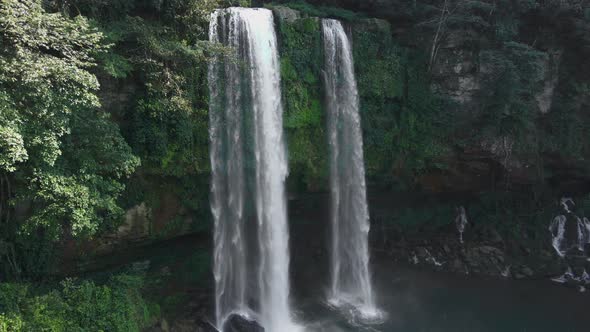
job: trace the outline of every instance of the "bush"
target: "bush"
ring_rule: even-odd
[[[92,281],[68,279],[61,282],[57,287],[50,289],[35,289],[30,285],[26,284],[6,283],[0,284],[0,332],[49,331],[53,332],[64,331],[139,331],[150,324],[152,319],[160,311],[153,306],[149,306],[142,297],[140,291],[143,285],[143,281],[141,277],[127,275],[118,275],[110,278],[107,284],[99,285]]]
[[[271,8],[276,5],[286,6],[292,9],[297,10],[309,16],[313,17],[328,18],[332,18],[339,19],[347,21],[355,21],[366,17],[364,14],[360,13],[337,7],[323,6],[318,6],[312,5],[303,0],[297,0],[295,1],[277,1],[277,3],[266,4],[266,8]]]
[[[322,85],[319,78],[321,74],[322,58],[321,30],[319,21],[313,18],[305,18],[292,22],[281,21],[278,31],[281,42],[281,74],[283,97],[285,107],[284,124],[289,154],[290,184],[291,188],[306,190],[319,190],[327,184],[327,147],[323,144],[316,143],[326,141],[326,135],[324,131],[324,111],[322,101]]]

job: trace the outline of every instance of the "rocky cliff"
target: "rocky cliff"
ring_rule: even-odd
[[[398,155],[389,168],[410,175],[427,190],[446,191],[486,190],[543,183],[567,191],[585,192],[588,184],[588,165],[584,161],[587,148],[583,138],[587,135],[587,109],[589,105],[587,57],[590,51],[589,2],[579,1],[328,1],[309,1],[320,7],[306,6],[296,2],[286,5],[309,12],[355,22],[359,16],[378,17],[389,21],[394,44],[416,52],[411,57],[419,57],[426,70],[418,75],[428,83],[425,87],[444,100],[445,104],[432,106],[436,110],[420,120],[433,123],[438,133],[418,132],[426,146],[419,146],[423,151],[428,148],[428,141],[442,141],[439,150],[429,156],[417,154],[402,159],[399,155],[412,149],[397,150]],[[354,11],[349,14],[332,10],[328,6],[337,6]],[[400,118],[401,111],[391,125],[405,125]],[[376,128],[365,126],[365,135],[369,137]],[[426,165],[412,165],[423,157]],[[371,115],[366,112],[364,121],[369,123]],[[391,92],[391,99],[400,98],[395,92]],[[389,74],[401,76],[405,73],[397,71]],[[367,149],[371,149],[372,140],[368,139]],[[396,100],[382,100],[388,104]]]
[[[515,258],[548,256],[546,227],[556,207],[555,202],[563,193],[582,196],[581,204],[583,209],[590,182],[588,169],[590,122],[587,112],[590,103],[590,64],[586,59],[590,52],[590,14],[587,3],[582,1],[330,1],[276,3],[260,2],[274,11],[280,43],[282,84],[290,168],[289,196],[294,200],[312,192],[325,192],[327,188],[327,160],[324,129],[320,17],[333,17],[343,21],[354,46],[355,69],[359,85],[367,174],[373,197],[404,197],[400,202],[380,204],[392,209],[375,208],[371,213],[375,229],[382,229],[383,240],[401,239],[403,256],[434,254],[446,252],[453,258],[460,254],[445,242],[455,236],[453,225],[455,207],[464,205],[473,220],[470,251],[462,253],[461,267],[486,253],[501,253]],[[123,79],[102,78],[103,107],[109,107],[130,139],[138,140],[136,151],[145,151],[147,162],[128,183],[125,223],[109,236],[102,238],[94,247],[97,252],[107,252],[122,244],[142,243],[208,229],[208,172],[203,158],[207,151],[183,150],[175,141],[181,119],[152,120],[147,104],[140,104],[139,111],[128,111],[142,98],[146,77],[137,74]],[[140,136],[155,125],[157,138]],[[205,145],[206,136],[193,132],[193,138]],[[206,94],[206,88],[201,81],[198,94]],[[392,249],[385,243],[376,243],[377,247]],[[203,78],[203,70],[199,68],[197,77]]]

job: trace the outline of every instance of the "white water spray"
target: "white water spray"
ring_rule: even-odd
[[[565,257],[565,251],[562,244],[564,240],[565,234],[565,225],[567,218],[563,215],[557,215],[553,220],[549,227],[549,231],[551,232],[552,236],[552,245],[556,252],[560,257]]]
[[[362,318],[374,319],[380,316],[374,300],[369,267],[368,233],[370,228],[366,194],[365,175],[362,136],[359,112],[359,100],[353,65],[352,49],[347,36],[340,22],[336,20],[323,19],[322,26],[325,60],[325,83],[329,141],[331,162],[330,166],[332,226],[331,269],[331,287],[328,301],[334,306],[353,305]]]
[[[211,17],[209,37],[211,41],[228,46],[234,50],[235,58],[218,56],[210,65],[209,74],[210,102],[210,154],[212,169],[212,210],[215,222],[214,239],[214,269],[216,292],[216,325],[221,329],[225,321],[231,314],[236,313],[254,318],[269,332],[283,332],[298,331],[299,327],[292,321],[289,304],[289,274],[288,231],[284,182],[288,172],[283,134],[279,60],[272,13],[265,9],[231,8],[217,11]]]
[[[466,215],[466,211],[464,207],[462,206],[461,206],[457,208],[457,215],[455,220],[455,224],[458,232],[459,232],[459,240],[462,245],[464,243],[463,236],[467,223],[468,225],[468,220]]]

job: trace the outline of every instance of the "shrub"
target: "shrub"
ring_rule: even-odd
[[[151,323],[151,318],[158,315],[158,308],[148,305],[142,297],[140,291],[143,285],[143,279],[137,276],[123,275],[112,276],[106,284],[101,285],[89,280],[65,279],[57,287],[47,289],[35,288],[27,284],[6,283],[0,284],[0,332],[53,331],[119,331],[126,332],[139,331]]]

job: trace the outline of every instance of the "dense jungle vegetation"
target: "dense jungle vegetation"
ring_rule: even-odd
[[[320,27],[317,17],[333,17],[345,21],[351,32],[359,89],[368,181],[381,190],[467,191],[487,193],[475,210],[488,222],[502,224],[507,233],[518,233],[516,224],[538,230],[537,224],[545,222],[547,210],[520,219],[522,206],[536,210],[563,190],[563,182],[576,194],[588,194],[590,163],[590,6],[582,1],[512,0],[478,1],[397,1],[395,13],[373,11],[360,1],[293,1],[199,0],[0,0],[0,283],[0,331],[138,331],[158,315],[158,307],[142,298],[142,276],[123,274],[104,280],[58,280],[60,257],[65,242],[82,243],[115,231],[123,222],[125,211],[141,203],[156,207],[164,204],[168,193],[177,199],[168,218],[179,221],[149,234],[152,239],[165,238],[190,217],[190,231],[202,231],[210,228],[209,203],[208,107],[207,62],[211,54],[230,51],[207,42],[208,16],[214,9],[229,6],[288,6],[303,13],[302,19],[277,21],[290,169],[289,188],[294,194],[327,190],[327,155],[325,142]],[[434,218],[414,211],[401,211],[400,223],[411,229]],[[546,110],[538,102],[549,88],[552,94]],[[442,206],[439,214],[452,221],[450,206]],[[392,26],[369,18],[375,16],[392,21]],[[479,87],[466,89],[474,76]],[[498,216],[498,211],[510,211],[510,217]],[[439,184],[443,177],[454,183]],[[485,171],[477,173],[483,160]]]

